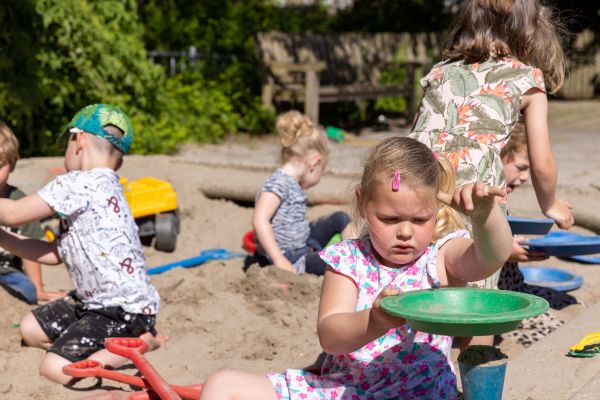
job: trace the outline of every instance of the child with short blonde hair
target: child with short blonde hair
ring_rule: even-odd
[[[15,294],[29,303],[34,304],[40,301],[46,301],[55,299],[64,295],[64,292],[46,292],[42,283],[42,271],[39,263],[19,257],[0,248],[0,285],[5,287],[10,292]],[[13,132],[8,125],[0,120],[0,197],[15,200],[25,197],[24,193],[16,187],[8,184],[9,176],[14,170],[19,157],[19,143]],[[43,237],[43,233],[38,221],[34,221],[11,229],[14,232],[32,238],[39,239]]]
[[[25,239],[20,235],[0,230],[0,245],[13,253],[45,264],[54,265],[64,261],[76,290],[66,297],[38,307],[24,317],[20,325],[20,332],[25,344],[47,350],[40,367],[40,374],[58,383],[68,383],[72,378],[63,372],[63,367],[69,363],[89,358],[97,360],[106,366],[117,367],[126,361],[104,350],[104,339],[108,337],[141,337],[150,342],[152,348],[157,347],[155,324],[160,300],[146,273],[146,264],[136,225],[126,200],[116,172],[131,144],[133,134],[129,118],[119,108],[104,104],[92,104],[80,110],[69,123],[64,134],[68,135],[64,161],[67,173],[58,176],[37,192],[18,200],[0,199],[0,224],[11,226],[57,214],[61,217],[60,233],[53,243]]]

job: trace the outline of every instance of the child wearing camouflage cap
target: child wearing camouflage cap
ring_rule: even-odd
[[[45,264],[65,264],[76,289],[66,297],[41,306],[28,313],[20,323],[20,332],[25,344],[47,350],[40,367],[40,374],[58,383],[68,383],[71,378],[62,372],[63,366],[75,361],[91,358],[114,368],[124,361],[102,348],[106,337],[142,337],[156,347],[155,321],[160,299],[157,291],[150,283],[146,271],[145,259],[135,223],[115,171],[121,166],[124,153],[128,151],[132,141],[132,128],[128,117],[118,108],[104,104],[94,104],[81,109],[66,127],[67,143],[64,162],[67,173],[57,177],[36,193],[18,200],[0,199],[0,225],[16,226],[57,213],[61,219],[60,233],[53,243],[29,239],[7,231],[0,231],[0,246],[14,254]]]

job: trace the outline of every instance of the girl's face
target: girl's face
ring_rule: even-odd
[[[528,181],[530,176],[530,167],[528,155],[525,149],[523,150],[512,154],[512,160],[503,163],[503,170],[507,187],[507,192],[510,193],[517,187]]]
[[[428,188],[415,189],[401,183],[398,192],[392,192],[391,181],[389,185],[379,184],[361,212],[361,216],[366,219],[370,238],[376,258],[382,264],[389,267],[398,267],[411,262],[420,257],[431,242],[436,220],[438,209],[435,190]]]

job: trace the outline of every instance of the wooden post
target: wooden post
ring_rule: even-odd
[[[305,104],[304,111],[307,116],[314,122],[312,123],[318,124],[319,120],[319,80],[318,76],[317,71],[310,69],[306,71],[305,92]]]

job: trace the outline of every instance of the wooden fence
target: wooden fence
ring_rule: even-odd
[[[600,32],[584,31],[578,35],[569,47],[568,51],[569,71],[564,85],[557,96],[566,99],[585,99],[600,98]],[[216,62],[246,61],[234,55],[203,54],[192,45],[187,51],[149,51],[148,55],[151,60],[165,65],[171,75],[183,71],[187,68],[193,68],[195,63],[199,60],[205,60]],[[430,65],[434,63],[439,51],[440,42],[431,42],[428,48],[408,46],[411,51],[403,57],[402,61],[413,61],[418,60],[423,63],[423,57],[430,57],[430,63],[424,63]],[[383,38],[387,36],[392,39],[394,34],[379,34]]]
[[[558,94],[561,97],[567,99],[583,99],[600,98],[600,32],[584,31],[577,36],[568,52],[569,68],[567,78],[564,85]]]

